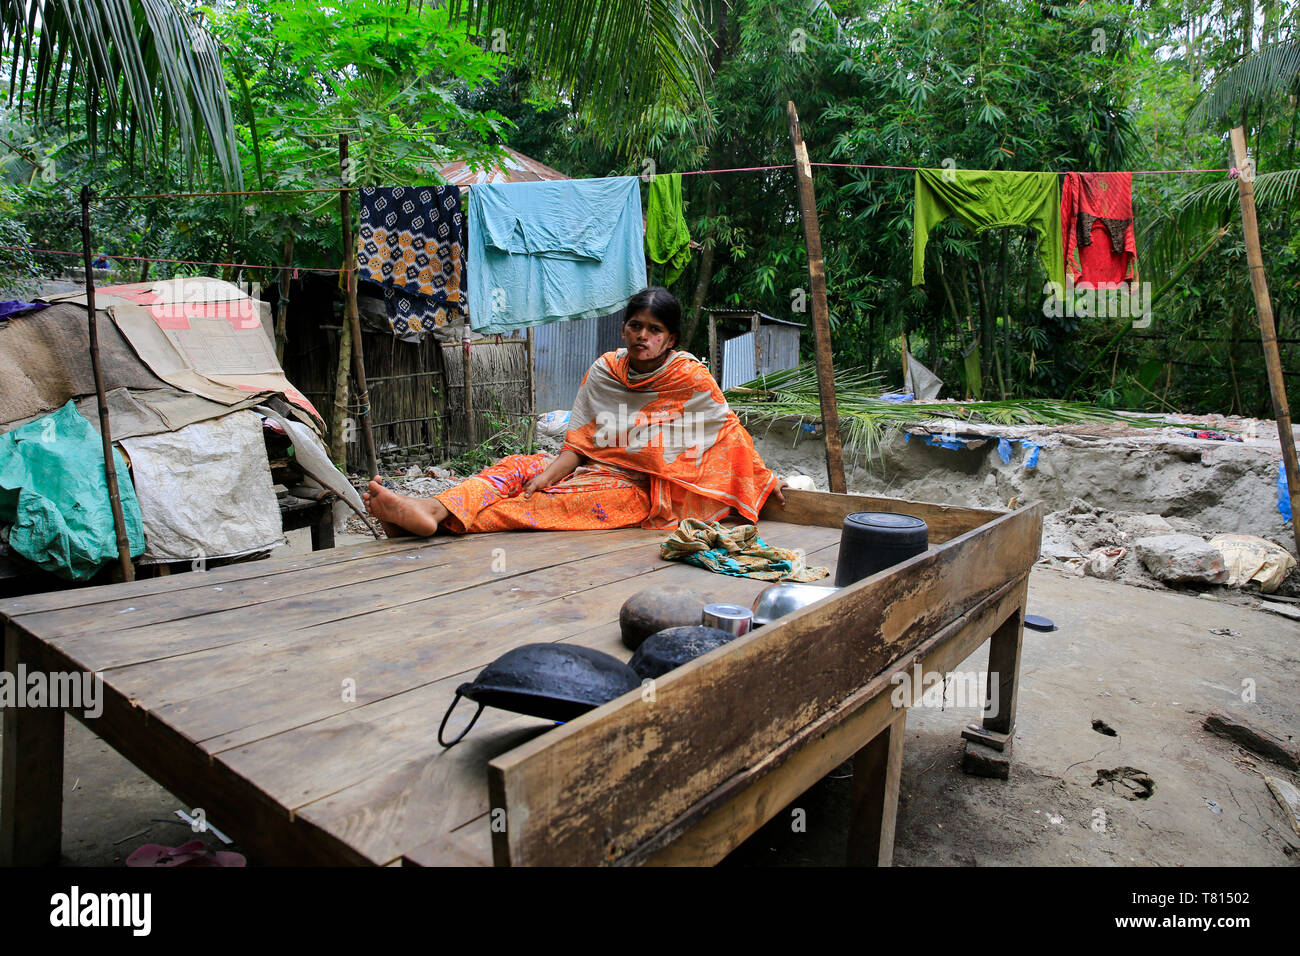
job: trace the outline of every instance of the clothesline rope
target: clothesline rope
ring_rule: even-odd
[[[924,167],[839,163],[813,162],[809,165],[816,167],[854,168],[911,171],[917,171],[923,169],[938,169],[934,167]],[[1233,168],[1207,168],[1203,169],[1134,170],[1117,172],[1128,172],[1133,175],[1181,174],[1188,173],[1231,173]],[[998,172],[1019,172],[1008,170],[998,170]],[[951,167],[955,172],[960,168]]]
[[[298,272],[302,270],[338,273],[358,271],[355,267],[347,266],[337,268],[317,266],[290,265],[286,266],[251,264],[247,263],[159,258],[111,254],[104,253],[101,257],[115,260],[179,264],[215,266],[233,268]],[[82,257],[82,252],[23,246],[0,245],[0,250],[72,256]]]
[[[139,194],[114,194],[91,197],[96,202],[123,200],[145,200],[234,197],[238,196],[295,195],[332,193],[358,188],[354,186],[322,187],[269,190],[256,190]],[[677,175],[686,176],[776,170],[793,168],[793,163],[761,166],[682,171]],[[936,167],[845,163],[811,162],[811,166],[816,167],[914,171]],[[1135,175],[1191,174],[1198,173],[1230,173],[1232,168],[1207,168],[1203,169],[1165,169],[1128,171]],[[456,184],[461,190],[484,184]]]

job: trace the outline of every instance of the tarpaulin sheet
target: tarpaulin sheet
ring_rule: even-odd
[[[148,544],[140,564],[243,556],[277,547],[284,542],[279,509],[268,462],[260,414],[245,409],[214,420],[196,423],[171,433],[125,439],[121,445],[129,453]]]
[[[118,556],[115,527],[109,497],[101,437],[69,401],[60,410],[0,436],[0,525],[9,525],[9,547],[43,569],[70,580],[84,580],[94,575],[104,563]],[[140,509],[123,456],[114,449],[119,491],[131,555],[139,555],[145,548],[145,536]]]
[[[255,410],[279,424],[287,433],[293,445],[295,459],[304,472],[323,487],[332,491],[342,499],[347,501],[356,512],[364,514],[364,507],[360,496],[350,482],[330,460],[327,449],[320,438],[302,424],[290,421],[269,407],[259,405]]]
[[[96,307],[107,311],[141,359],[160,378],[175,387],[226,405],[238,405],[251,395],[282,393],[295,408],[304,411],[315,428],[322,428],[319,412],[288,380],[279,365],[263,323],[262,304],[231,283],[209,278],[185,278],[96,288]],[[59,297],[59,301],[85,303],[85,294]]]

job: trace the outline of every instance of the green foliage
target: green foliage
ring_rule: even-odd
[[[69,122],[75,103],[91,148],[101,142],[110,149],[134,148],[137,142],[143,151],[165,153],[175,145],[191,168],[203,158],[215,158],[221,180],[238,188],[241,172],[221,54],[201,15],[179,0],[3,0],[0,4],[0,48],[11,69],[11,104],[16,98],[18,111],[51,121],[62,111]]]
[[[456,474],[471,476],[508,455],[532,454],[531,432],[532,424],[528,417],[511,419],[505,413],[499,398],[493,395],[495,410],[483,410],[480,422],[486,419],[490,432],[487,438],[448,463],[447,467]]]

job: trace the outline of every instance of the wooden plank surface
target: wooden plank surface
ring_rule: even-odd
[[[507,832],[494,834],[494,855],[498,863],[555,865],[607,863],[618,860],[740,770],[752,764],[872,679],[889,663],[1005,585],[1027,574],[1037,556],[1041,530],[1041,507],[1006,513],[977,530],[845,589],[835,600],[817,604],[731,644],[725,654],[692,662],[659,679],[656,702],[646,703],[636,692],[491,762],[489,781],[494,805],[506,808]]]
[[[434,831],[429,821],[439,819],[459,829],[477,818],[484,831],[478,845],[490,854],[487,784],[485,774],[486,757],[456,769],[457,779],[443,794],[426,786],[410,789],[401,784],[402,778],[417,779],[461,749],[461,744],[445,752],[436,742],[436,729],[460,682],[472,678],[478,667],[409,695],[412,726],[403,740],[383,718],[368,721],[376,736],[363,745],[384,762],[351,786],[295,811],[323,828],[353,832],[359,820],[374,823],[354,845],[379,860],[426,841]],[[271,774],[293,750],[333,747],[334,721],[329,721],[268,742],[265,750],[247,755],[258,763],[237,763],[238,769],[269,783]],[[764,583],[716,575],[702,582],[687,573],[708,574],[686,566],[666,563],[654,576],[656,584],[663,578],[707,588],[720,599],[748,604]],[[631,656],[619,638],[618,603],[610,601],[603,621],[583,632],[561,639],[597,649],[625,660]],[[484,727],[549,728],[550,724],[487,709],[466,741],[478,736]],[[462,704],[463,712],[449,724],[449,736],[459,731],[474,709]],[[837,544],[811,553],[818,563],[833,561]],[[432,865],[430,849],[425,849],[425,865]],[[527,741],[527,733],[510,746]],[[288,745],[284,753],[276,750],[282,743]]]
[[[104,673],[105,714],[90,728],[169,789],[236,834],[254,855],[272,861],[312,863],[479,860],[490,844],[491,803],[485,764],[538,752],[537,734],[553,724],[488,709],[464,743],[445,751],[436,742],[436,728],[458,685],[509,648],[530,642],[568,640],[628,658],[618,638],[617,613],[626,597],[650,584],[687,584],[718,600],[749,604],[766,583],[719,575],[657,558],[663,533],[626,529],[610,532],[491,535],[381,543],[59,595],[41,595],[0,603],[20,631],[35,636],[46,669],[89,669]],[[1015,513],[1000,533],[963,544],[961,561],[934,551],[909,562],[917,586],[900,588],[879,577],[858,583],[859,599],[809,623],[809,608],[798,616],[812,645],[788,674],[789,689],[757,709],[759,722],[790,706],[796,721],[813,715],[853,673],[907,646],[909,630],[931,628],[938,619],[925,605],[934,588],[947,588],[949,609],[990,587],[1011,537],[1030,533],[1024,512]],[[772,544],[806,550],[810,563],[834,566],[842,510],[895,509],[891,501],[791,492],[806,498],[790,513],[819,519],[798,525],[764,517],[761,532]],[[543,749],[560,758],[581,719],[544,735]],[[952,530],[987,513],[956,509],[940,512],[939,528]],[[704,659],[742,659],[745,639]],[[879,639],[879,647],[846,637],[860,623]],[[696,662],[657,682],[663,697]],[[889,591],[880,601],[862,602],[873,582]],[[343,680],[355,681],[355,700],[340,693]],[[790,649],[778,649],[773,661],[791,662]]]
[[[279,857],[300,862],[392,862],[405,851],[452,833],[487,813],[486,760],[554,725],[504,712],[487,711],[465,743],[445,752],[436,742],[436,728],[458,685],[512,646],[539,640],[569,640],[629,658],[618,638],[617,614],[627,596],[651,583],[689,584],[716,599],[748,604],[766,583],[714,574],[657,557],[663,533],[626,529],[614,532],[473,536],[377,550],[367,559],[313,563],[284,571],[268,561],[269,576],[236,578],[216,587],[201,573],[152,583],[151,594],[119,597],[120,589],[65,608],[25,608],[19,625],[41,634],[53,665],[101,670],[112,712],[90,726],[149,773],[242,836],[248,826],[295,831]],[[763,535],[774,544],[803,549],[833,569],[838,530],[764,522]],[[344,701],[338,691],[344,675],[356,681],[356,700]],[[486,850],[490,841],[478,833],[469,842]],[[220,800],[203,795],[210,787],[222,790]],[[504,548],[505,570],[492,569]]]

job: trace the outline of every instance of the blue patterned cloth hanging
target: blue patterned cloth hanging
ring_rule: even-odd
[[[406,340],[417,340],[437,327],[461,323],[466,317],[464,218],[456,185],[409,187],[361,187],[360,192],[360,225],[357,243],[357,260],[360,277],[382,287],[387,315],[395,335]]]

